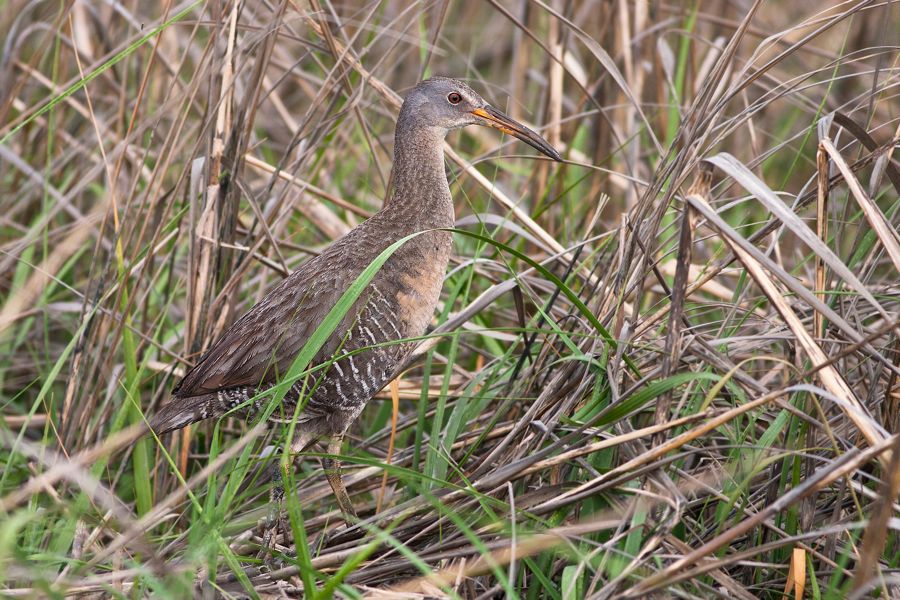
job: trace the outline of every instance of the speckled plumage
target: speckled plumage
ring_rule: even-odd
[[[451,251],[451,233],[432,230],[454,226],[454,210],[444,167],[443,142],[448,130],[472,124],[488,125],[513,134],[557,160],[560,156],[539,136],[492,108],[467,86],[452,79],[436,78],[420,83],[406,98],[398,118],[389,195],[380,211],[293,272],[228,329],[173,390],[173,399],[151,419],[151,427],[159,434],[205,419],[220,416],[275,384],[349,285],[387,246],[414,232],[426,232],[408,241],[387,260],[315,358],[313,365],[336,359],[315,389],[298,420],[296,450],[323,436],[339,437],[348,429],[370,399],[392,378],[414,344],[394,341],[422,336],[435,311]],[[282,414],[292,415],[300,394],[301,381],[285,396]],[[265,396],[250,410],[261,410]]]

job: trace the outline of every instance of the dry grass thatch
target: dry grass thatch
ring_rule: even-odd
[[[10,0],[0,20],[0,592],[13,597],[85,597],[610,598],[900,598],[900,197],[897,2],[794,2],[554,0],[299,2],[50,2]],[[275,564],[256,558],[269,485],[258,474],[286,433],[231,417],[159,439],[135,439],[136,424],[165,401],[174,379],[239,315],[291,269],[379,208],[390,172],[393,123],[404,90],[431,73],[458,76],[562,149],[566,164],[555,165],[487,129],[451,134],[447,154],[460,229],[436,324],[399,380],[368,407],[345,450],[351,496],[366,520],[345,530],[313,453],[295,472],[286,503],[290,528],[279,537]]]

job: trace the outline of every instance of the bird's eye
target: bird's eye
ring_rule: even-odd
[[[456,105],[460,103],[462,99],[461,95],[457,92],[451,92],[448,96],[447,98],[450,103],[454,105]]]

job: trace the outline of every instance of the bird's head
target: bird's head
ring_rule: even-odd
[[[561,161],[561,156],[547,141],[538,134],[490,105],[466,84],[450,78],[435,77],[419,83],[407,96],[401,110],[400,121],[411,121],[420,126],[441,128],[446,131],[471,125],[480,125],[498,129],[521,140],[556,161]]]

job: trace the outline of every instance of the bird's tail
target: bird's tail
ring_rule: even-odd
[[[207,394],[188,398],[174,398],[149,419],[151,429],[158,435],[162,435],[171,431],[183,428],[190,424],[223,414],[218,410],[221,404],[216,394]]]

